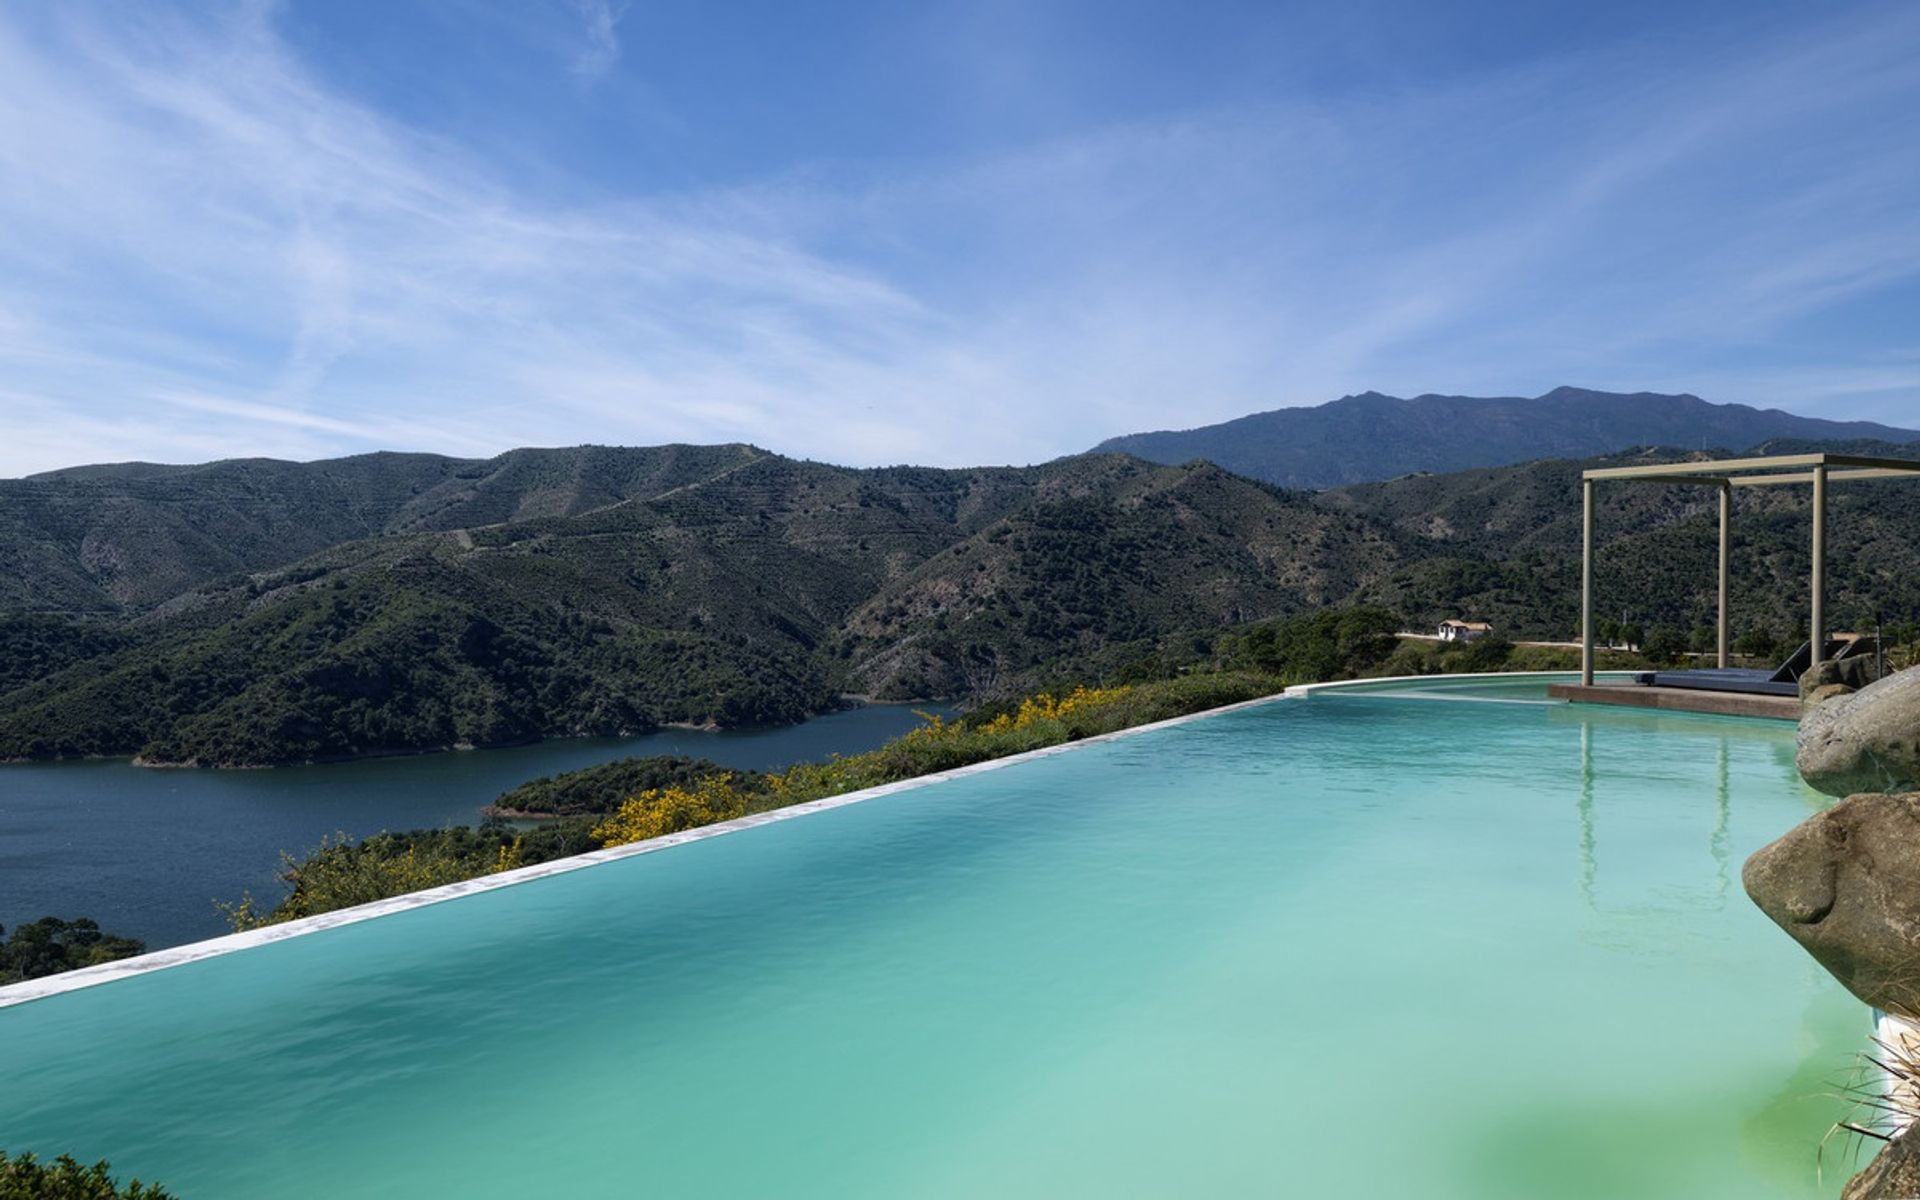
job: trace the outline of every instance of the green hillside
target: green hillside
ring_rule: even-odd
[[[1581,469],[1684,457],[1670,451],[1424,475],[1315,493],[1280,490],[1202,462],[1165,467],[1118,455],[1089,455],[1029,468],[853,470],[726,446],[514,452],[482,463],[385,454],[330,463],[90,468],[38,479],[41,509],[15,509],[0,555],[46,568],[15,577],[0,613],[0,759],[133,754],[155,763],[260,764],[644,730],[665,723],[732,725],[793,721],[835,706],[843,695],[993,699],[1067,681],[1123,674],[1143,662],[1205,661],[1224,630],[1338,604],[1376,603],[1421,628],[1450,615],[1490,619],[1510,638],[1570,638],[1576,631]],[[1688,633],[1712,621],[1715,500],[1705,489],[1625,484],[1602,487],[1599,605],[1604,614]],[[1831,610],[1837,626],[1920,616],[1920,482],[1875,482],[1834,488]],[[1753,489],[1738,494],[1735,627],[1785,641],[1804,618],[1808,520],[1806,489]],[[92,589],[96,610],[54,613],[47,597]],[[147,558],[89,556],[86,547],[145,539]],[[340,539],[271,566],[259,561],[331,537]]]
[[[1576,461],[1555,460],[1444,475],[1418,475],[1319,493],[1316,501],[1332,511],[1376,521],[1427,542],[1424,553],[1362,589],[1364,598],[1393,607],[1421,624],[1467,613],[1491,620],[1515,636],[1572,638],[1578,627],[1582,469],[1710,457],[1651,451]],[[1596,518],[1596,606],[1600,612],[1684,630],[1712,623],[1715,607],[1718,499],[1710,488],[1619,482],[1599,485]],[[1839,483],[1829,491],[1829,607],[1834,628],[1920,618],[1920,479]],[[1736,489],[1733,522],[1733,621],[1736,631],[1763,628],[1786,640],[1805,624],[1811,554],[1811,495],[1806,486]],[[1845,443],[1851,452],[1920,459],[1920,444]],[[1759,447],[1764,453],[1795,453],[1828,446],[1793,441]]]
[[[196,466],[125,464],[83,467],[0,482],[0,612],[31,611],[120,615],[145,610],[200,586],[296,561],[345,542],[388,534],[459,528],[580,512],[636,497],[652,496],[722,472],[765,454],[746,446],[518,450],[487,460],[462,460],[433,455],[381,453],[309,463],[235,459]]]
[[[1112,646],[1150,641],[1175,631],[1210,629],[1335,603],[1410,554],[1409,542],[1374,522],[1320,509],[1304,494],[1277,491],[1203,463],[1171,470],[1119,461],[1108,490],[1036,501],[931,558],[860,606],[848,619],[839,650],[858,689],[888,698],[991,693],[1084,673]]]
[[[182,594],[125,626],[122,644],[90,644],[0,697],[0,757],[136,754],[151,762],[229,765],[295,761],[577,734],[620,734],[671,722],[730,725],[791,721],[832,707],[847,689],[889,695],[984,693],[1020,687],[1082,654],[1182,627],[1283,614],[1351,589],[1361,560],[1390,542],[1354,520],[1206,466],[1162,468],[1115,456],[1092,456],[1026,469],[854,471],[730,447],[730,463],[706,462],[690,481],[584,511],[429,533],[391,533],[345,542],[293,564]],[[935,597],[962,570],[971,592],[946,614]],[[582,493],[546,494],[543,507],[579,508]],[[994,664],[989,678],[968,676],[980,656]],[[438,508],[417,523],[444,523],[451,508]]]

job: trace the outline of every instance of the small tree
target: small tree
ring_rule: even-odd
[[[103,933],[92,919],[80,918],[70,922],[50,916],[17,927],[0,944],[0,984],[41,977],[144,953],[144,944],[137,940]]]
[[[1623,623],[1618,626],[1616,631],[1619,643],[1626,649],[1639,649],[1644,639],[1644,633],[1641,626],[1637,623]]]
[[[1471,641],[1460,654],[1458,662],[1463,672],[1488,672],[1500,670],[1508,661],[1514,649],[1512,642],[1502,636],[1488,635]]]
[[[1734,650],[1743,656],[1771,661],[1779,658],[1780,650],[1778,635],[1771,629],[1761,626],[1756,626],[1741,633],[1734,642]]]
[[[1664,626],[1655,626],[1647,636],[1642,649],[1644,656],[1656,664],[1667,665],[1677,663],[1685,657],[1687,646],[1686,638],[1678,630]]]

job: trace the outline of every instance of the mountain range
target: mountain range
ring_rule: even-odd
[[[88,470],[35,477],[0,493],[10,509],[0,554],[9,565],[9,617],[0,628],[0,758],[137,753],[154,762],[259,763],[641,729],[667,722],[735,724],[794,720],[831,707],[842,691],[896,698],[981,693],[1082,664],[1116,643],[1289,612],[1338,600],[1397,557],[1393,541],[1366,522],[1205,464],[1167,468],[1120,456],[1084,456],[1032,468],[852,470],[733,446],[517,451],[481,462],[387,455],[312,464],[226,463],[197,468]]]
[[[1284,408],[1189,430],[1139,433],[1108,439],[1093,449],[1098,453],[1123,453],[1169,465],[1202,458],[1245,476],[1288,487],[1318,489],[1388,479],[1415,472],[1447,472],[1550,458],[1578,458],[1649,446],[1741,449],[1774,439],[1916,441],[1920,432],[1867,422],[1839,422],[1735,404],[1714,404],[1691,395],[1622,394],[1563,387],[1534,398],[1488,398],[1426,394],[1407,400],[1370,391],[1312,407]]]
[[[798,720],[856,694],[889,699],[999,696],[1108,673],[1149,656],[1193,660],[1222,629],[1346,602],[1384,603],[1419,627],[1445,616],[1482,616],[1512,636],[1570,637],[1577,621],[1580,470],[1588,466],[1677,460],[1700,452],[1668,448],[1406,476],[1312,492],[1273,486],[1201,460],[1166,466],[1119,454],[1088,454],[1028,468],[853,469],[787,458],[750,445],[518,450],[483,460],[385,453],[305,464],[250,459],[176,468],[136,464],[80,468],[0,483],[0,759],[136,754],[153,763],[252,765],[639,730],[666,723],[731,725]],[[1689,630],[1712,617],[1714,500],[1699,489],[1626,484],[1601,489],[1601,611]],[[1886,481],[1834,489],[1830,610],[1836,623],[1920,616],[1920,483]],[[1736,514],[1734,624],[1787,635],[1803,614],[1808,539],[1805,489],[1746,489]],[[1826,447],[1920,458],[1920,444],[1777,442],[1755,447],[1766,454]]]

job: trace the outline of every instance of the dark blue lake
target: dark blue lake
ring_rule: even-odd
[[[300,854],[335,832],[355,835],[475,822],[482,807],[521,782],[628,756],[670,754],[701,756],[741,769],[767,769],[824,756],[870,750],[919,723],[911,708],[874,704],[783,728],[718,732],[664,730],[632,738],[562,740],[525,746],[264,770],[228,771],[136,768],[125,760],[0,766],[0,925],[9,927],[44,916],[93,917],[108,931],[144,939],[152,949],[218,935],[229,930],[215,903],[250,892],[260,902],[275,902],[285,891],[276,874],[282,851]],[[928,711],[950,713],[945,706],[920,706]]]

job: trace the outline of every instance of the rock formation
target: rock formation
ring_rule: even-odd
[[[1920,668],[1909,669],[1863,686],[1834,664],[1802,681],[1806,708],[1798,734],[1797,766],[1804,780],[1822,792],[1847,798],[1810,818],[1752,856],[1743,869],[1743,883],[1752,900],[1863,1002],[1902,1018],[1920,1018]],[[1920,1196],[1920,1123],[1903,1129],[1845,1189],[1842,1200],[1888,1200]]]
[[[1886,1011],[1920,1018],[1920,795],[1859,794],[1813,816],[1747,860],[1742,880],[1753,901],[1863,1002]]]
[[[1841,1200],[1903,1200],[1920,1196],[1920,1126],[1911,1127],[1886,1145],[1867,1167],[1854,1177],[1843,1190]]]
[[[1859,690],[1819,701],[1804,714],[1799,728],[1797,762],[1802,777],[1813,787],[1836,797],[1863,792],[1899,792],[1920,790],[1920,668],[1911,668],[1886,677]]]
[[[1851,693],[1870,683],[1865,666],[1870,660],[1857,658],[1837,661],[1832,660],[1824,661],[1802,675],[1798,682],[1803,708],[1810,708],[1830,698]]]

